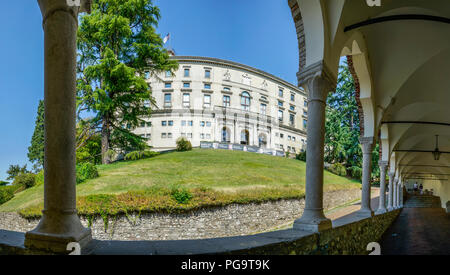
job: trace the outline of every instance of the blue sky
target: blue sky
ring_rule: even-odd
[[[286,0],[155,0],[155,4],[160,6],[162,17],[159,23],[158,32],[163,36],[170,32],[172,38],[170,43],[179,55],[205,56],[225,59],[249,65],[268,72],[295,84],[298,67],[298,50],[294,23]],[[0,122],[2,133],[0,137],[0,180],[6,179],[6,171],[10,164],[27,164],[27,150],[32,136],[39,99],[43,99],[43,33],[41,25],[41,16],[37,1],[20,1],[8,1],[4,3],[0,13]]]

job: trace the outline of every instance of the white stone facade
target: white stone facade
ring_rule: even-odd
[[[233,144],[241,144],[268,149],[286,151],[293,153],[298,153],[306,149],[307,101],[305,91],[272,75],[245,65],[213,58],[173,56],[179,62],[179,69],[174,73],[165,73],[154,76],[147,75],[148,79],[156,105],[150,118],[145,120],[148,122],[133,130],[135,134],[148,138],[148,144],[158,151],[174,149],[178,138],[184,136],[188,138],[194,147],[199,147],[201,142],[225,142]]]

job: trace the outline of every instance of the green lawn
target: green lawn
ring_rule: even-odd
[[[188,152],[180,152],[164,154],[154,158],[136,161],[114,163],[106,166],[99,166],[100,178],[88,181],[77,186],[77,197],[85,197],[91,195],[109,194],[116,195],[131,192],[143,191],[155,194],[154,190],[180,188],[191,190],[201,190],[215,193],[213,200],[218,201],[218,194],[228,195],[226,202],[232,202],[247,196],[249,202],[260,195],[270,199],[300,197],[304,195],[306,165],[301,161],[252,153],[221,150],[202,150],[198,149]],[[16,194],[12,200],[0,206],[0,212],[11,212],[42,204],[43,200],[43,184]],[[330,173],[325,170],[325,192],[333,190],[359,188],[359,183]],[[231,201],[231,196],[236,199]]]

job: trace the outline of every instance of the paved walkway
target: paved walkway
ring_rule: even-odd
[[[380,243],[382,255],[450,255],[450,215],[446,214],[443,208],[404,208],[392,225],[384,234]]]

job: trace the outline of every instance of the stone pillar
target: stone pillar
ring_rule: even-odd
[[[376,213],[378,214],[382,214],[387,212],[386,207],[386,200],[385,202],[386,194],[386,181],[385,183],[386,177],[386,171],[388,164],[388,162],[386,161],[381,161],[379,162],[380,170],[380,188],[379,203],[379,207]]]
[[[361,208],[358,212],[358,216],[365,217],[370,217],[374,214],[371,208],[371,183],[370,185],[371,177],[372,153],[374,145],[374,137],[364,137],[359,139],[362,146],[363,155],[362,176],[362,189]]]
[[[393,209],[393,197],[394,181],[395,173],[391,172],[389,172],[389,185],[388,202],[388,206],[387,210],[390,211],[394,210]]]
[[[69,242],[78,242],[82,248],[92,239],[90,230],[83,227],[77,214],[76,207],[75,157],[76,79],[76,35],[78,26],[77,17],[79,11],[87,11],[91,4],[86,0],[82,1],[82,7],[68,6],[67,0],[38,0],[43,17],[44,40],[45,80],[44,94],[45,108],[45,147],[44,204],[43,217],[35,229],[25,234],[25,246],[34,249],[44,250],[59,253],[64,253]]]
[[[323,190],[324,156],[325,115],[326,99],[330,91],[335,90],[335,85],[330,79],[326,66],[321,61],[307,68],[299,73],[299,86],[305,85],[308,95],[308,113],[307,140],[306,181],[306,187],[305,208],[302,217],[294,222],[294,229],[299,230],[318,232],[331,228],[331,221],[325,217],[323,210]]]
[[[399,207],[402,208],[403,208],[403,181],[402,181],[399,188]]]
[[[394,181],[393,192],[393,209],[397,209],[398,207],[398,200],[397,202],[398,196],[397,197],[398,190],[398,183],[399,179],[397,178],[396,177]]]

